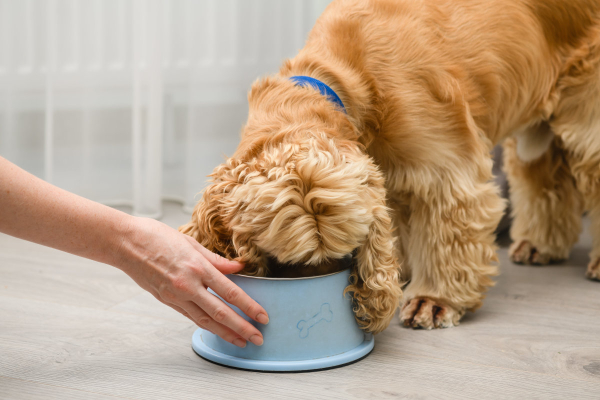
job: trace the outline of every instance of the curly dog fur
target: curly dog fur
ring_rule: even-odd
[[[348,290],[355,298],[357,320],[367,331],[379,332],[388,325],[401,299],[401,279],[411,279],[405,290],[401,318],[407,326],[426,328],[456,326],[465,311],[478,309],[496,271],[494,233],[505,206],[492,182],[491,147],[513,136],[506,143],[506,161],[514,203],[513,257],[516,261],[547,261],[565,257],[577,237],[583,206],[590,210],[595,239],[589,277],[600,276],[600,133],[600,41],[597,0],[335,0],[319,18],[305,46],[296,57],[285,62],[278,75],[255,82],[249,96],[249,115],[239,147],[232,157],[214,170],[211,182],[195,209],[190,223],[179,228],[211,250],[246,263],[245,274],[268,275],[268,257],[286,263],[313,266],[354,252],[356,263]],[[307,75],[323,81],[335,90],[347,108],[346,116],[317,91],[293,85],[290,76]]]

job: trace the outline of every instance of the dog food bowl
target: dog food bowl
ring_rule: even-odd
[[[192,347],[199,356],[215,363],[234,368],[263,371],[305,371],[337,367],[357,361],[368,355],[374,347],[374,338],[360,329],[353,313],[350,295],[343,296],[343,291],[349,283],[350,269],[331,274],[306,278],[268,278],[237,275],[226,275],[230,279],[251,297],[264,307],[269,315],[270,322],[265,326],[251,320],[236,307],[229,304],[236,312],[254,325],[264,336],[264,343],[261,347],[248,342],[246,348],[240,348],[205,330],[197,329],[192,338]]]

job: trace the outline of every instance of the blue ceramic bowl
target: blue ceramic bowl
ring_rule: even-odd
[[[252,323],[264,336],[264,345],[256,346],[249,342],[245,348],[240,348],[225,341],[210,332],[199,329],[193,334],[192,345],[195,352],[204,358],[222,365],[243,369],[267,371],[302,371],[329,368],[344,365],[360,359],[369,354],[375,344],[372,335],[363,333],[354,317],[350,296],[342,294],[349,281],[350,269],[343,271],[327,275],[305,278],[267,278],[236,275],[227,275],[231,280],[266,309],[271,321],[266,325],[259,324],[251,320],[236,307],[230,305],[237,313]]]

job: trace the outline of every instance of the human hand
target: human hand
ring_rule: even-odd
[[[151,293],[160,301],[186,316],[200,327],[210,331],[236,346],[246,347],[246,339],[256,345],[262,345],[263,337],[255,327],[236,313],[226,304],[207,290],[209,287],[226,301],[236,306],[252,319],[263,324],[268,323],[268,316],[264,309],[224,275],[237,272],[243,268],[243,264],[228,260],[207,250],[192,238],[181,233],[160,222],[152,219],[128,216],[124,222],[126,226],[114,264],[130,276],[140,286]]]

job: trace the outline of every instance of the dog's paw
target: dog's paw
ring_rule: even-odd
[[[513,243],[509,249],[509,255],[510,259],[513,263],[529,265],[545,265],[563,260],[562,259],[553,257],[549,254],[541,252],[527,240],[521,240]]]
[[[450,306],[445,304],[440,301],[425,297],[417,297],[405,302],[400,313],[400,317],[403,324],[408,327],[425,329],[442,328],[446,328],[458,325],[460,319],[464,314],[464,310],[460,311]]]
[[[586,273],[586,277],[592,280],[600,281],[600,257],[597,257],[589,263],[587,269]]]

